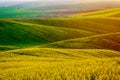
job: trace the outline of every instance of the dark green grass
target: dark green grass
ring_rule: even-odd
[[[28,45],[34,45],[38,44],[36,45],[44,44],[48,43],[53,42],[69,39],[77,38],[87,36],[95,34],[93,33],[88,31],[80,30],[69,28],[64,28],[49,26],[34,24],[23,22],[16,21],[10,20],[1,20],[0,23],[0,45],[25,45],[23,46]]]

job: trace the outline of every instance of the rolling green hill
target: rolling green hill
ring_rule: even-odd
[[[1,32],[0,39],[0,45],[3,45],[3,49],[5,47],[4,45],[23,46],[28,46],[33,45],[31,46],[45,44],[59,41],[73,39],[78,38],[82,38],[86,37],[101,34],[103,34],[108,33],[106,34],[120,32],[119,26],[120,24],[120,20],[119,18],[107,17],[106,16],[102,17],[94,17],[88,18],[90,17],[83,18],[77,17],[73,16],[75,17],[63,18],[59,18],[41,19],[1,19],[0,22],[0,34]],[[117,9],[112,9],[104,10],[96,12],[90,13],[85,13],[88,14],[95,15],[95,16],[99,14],[100,15],[105,14],[109,14],[115,11],[117,13],[119,13],[119,8],[115,8]],[[89,46],[91,47],[87,46],[87,48],[95,48],[91,46]],[[71,46],[71,47],[75,48],[72,46]],[[102,45],[103,49],[104,47]],[[80,16],[83,14],[79,15]],[[100,47],[101,49],[101,46],[99,46]],[[112,15],[114,15],[113,13]],[[77,14],[76,16],[78,16]],[[82,47],[84,47],[83,45]],[[2,50],[2,47],[1,48]]]
[[[87,37],[74,39],[62,41],[53,43],[46,45],[43,46],[49,47],[60,48],[64,48],[79,49],[108,49],[120,51],[120,40],[119,42],[120,38],[120,33],[113,33],[109,34],[106,34],[94,36]]]
[[[107,33],[118,32],[120,31],[119,27],[120,23],[119,24],[120,20],[120,19],[116,18],[112,18],[110,17],[106,18],[106,17],[101,18],[101,17],[96,18],[92,17],[94,18],[63,18],[49,19],[45,19],[41,20],[37,19],[33,20],[35,19],[31,20],[19,20],[19,21],[32,23],[37,24],[41,24],[49,26],[62,27],[77,29],[84,30],[92,32],[99,34]]]
[[[45,44],[59,41],[71,39],[80,38],[86,37],[94,35],[103,34],[108,33],[106,34],[120,32],[119,26],[120,24],[120,20],[119,18],[107,17],[89,17],[83,18],[77,17],[73,16],[75,17],[63,18],[59,18],[41,19],[1,19],[0,22],[0,27],[1,25],[0,31],[1,35],[0,36],[0,45],[2,45],[4,50],[5,45],[21,46],[30,46]],[[96,12],[90,13],[85,13],[87,14],[96,15],[101,14],[106,14],[111,13],[115,11],[115,12],[119,13],[119,8],[116,9],[104,10]],[[7,46],[5,47],[9,48]],[[91,48],[93,47],[91,46],[90,46]],[[83,14],[79,15],[80,16]],[[1,49],[2,51],[2,46]],[[77,14],[76,16],[78,16]],[[89,46],[88,47],[89,49]]]
[[[64,28],[49,26],[35,24],[23,22],[16,21],[10,20],[0,20],[0,35],[1,33],[0,38],[1,38],[0,40],[0,44],[3,45],[24,45],[25,47],[25,43],[27,45],[32,44],[32,45],[36,44],[40,45],[38,44],[43,44],[51,42],[59,41],[62,40],[75,38],[87,36],[95,34],[95,33],[88,31],[75,29],[69,28]]]

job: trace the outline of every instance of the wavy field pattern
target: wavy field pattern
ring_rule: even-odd
[[[0,80],[120,80],[120,25],[120,8],[114,8],[110,9],[91,12],[73,15],[66,18],[46,18],[42,19],[38,18],[33,18],[29,19],[23,18],[1,18],[0,21]],[[2,13],[4,12],[2,9]],[[8,11],[9,13],[9,8]]]

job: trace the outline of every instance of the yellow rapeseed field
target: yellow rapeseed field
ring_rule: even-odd
[[[97,56],[95,56],[95,54],[102,53],[106,55],[105,52],[107,52],[107,51],[111,53],[110,50],[103,50],[103,53],[102,50],[98,51],[96,49],[96,53],[91,50],[87,50],[86,51],[86,53],[84,53],[85,50],[74,50],[54,49],[50,49],[46,48],[46,49],[35,48],[31,48],[29,49],[25,49],[17,50],[7,51],[3,53],[2,51],[0,54],[0,80],[120,80],[120,58],[118,57],[110,57],[104,58],[106,57],[100,58],[99,59],[99,55]],[[78,53],[75,55],[81,54],[81,56],[79,56],[78,57],[74,55],[73,56],[69,56],[70,54],[72,55],[72,53],[75,54],[74,52]],[[58,57],[54,58],[56,57],[51,53],[49,53],[53,51],[56,52],[56,53]],[[69,54],[59,55],[63,53],[61,52],[66,52],[67,51],[71,52]],[[82,54],[86,55],[87,56],[94,56],[89,58],[84,56],[84,59],[82,56],[83,56]],[[46,51],[48,51],[47,55],[45,55]],[[114,53],[114,50],[113,53],[113,54],[118,53],[116,52]],[[3,54],[7,56],[5,56],[1,55]],[[64,56],[64,55],[68,55],[68,56]],[[37,55],[34,54],[37,53]],[[21,53],[23,54],[18,54]],[[87,52],[88,51],[88,54]],[[41,55],[42,54],[44,55]],[[91,55],[88,55],[89,54]],[[51,56],[48,56],[49,55]]]

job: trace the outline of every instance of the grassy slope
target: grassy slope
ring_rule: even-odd
[[[119,32],[120,31],[119,27],[120,23],[119,24],[120,19],[119,18],[107,17],[101,17],[103,18],[97,17],[93,17],[89,18],[89,17],[84,18],[80,18],[73,16],[75,17],[66,18],[48,19],[38,20],[40,19],[32,20],[0,20],[0,26],[3,28],[0,28],[0,30],[1,36],[0,34],[1,39],[0,41],[1,45],[16,45],[20,45],[20,44],[25,46],[26,45],[44,44],[46,43],[59,41],[69,39],[79,38],[93,35],[107,33]],[[98,11],[99,12],[87,13],[88,14],[94,15],[101,14],[106,14],[110,13],[114,11],[119,12],[119,7],[118,9]],[[3,46],[4,49],[5,46]],[[83,14],[79,15],[80,16]],[[78,16],[77,14],[76,16]]]
[[[119,24],[120,19],[116,18],[106,17],[104,15],[104,18],[95,17],[89,18],[78,18],[74,16],[74,19],[73,17],[67,18],[48,19],[38,20],[40,19],[32,20],[4,20],[0,20],[0,26],[1,26],[0,30],[1,36],[0,34],[1,39],[0,41],[1,45],[18,45],[20,44],[24,45],[34,44],[44,44],[46,43],[59,41],[69,39],[79,38],[93,35],[107,33],[119,32],[120,31],[119,27],[120,23]],[[119,13],[119,8],[117,9],[106,10],[90,13],[85,13],[87,14],[96,15],[100,14],[99,15],[111,13],[115,11]],[[83,14],[79,15],[80,16]],[[76,16],[78,16],[77,14]]]
[[[40,25],[30,23],[22,22],[15,21],[11,20],[0,20],[0,35],[1,33],[0,38],[1,38],[0,41],[1,46],[2,44],[5,45],[13,45],[13,44],[15,45],[24,44],[22,45],[27,44],[33,44],[35,43],[42,44],[46,43],[51,42],[62,40],[75,38],[87,36],[95,34],[93,33],[88,31],[82,30],[73,29],[69,28],[63,28],[50,26]]]
[[[99,32],[99,34],[102,33],[107,33],[118,32],[120,31],[119,27],[120,23],[119,24],[120,20],[120,19],[108,17],[108,18],[103,17],[103,18],[98,17],[96,18],[79,18],[75,17],[77,18],[64,18],[50,19],[38,20],[40,19],[34,20],[19,20],[21,21],[33,23],[37,24],[41,24],[49,26],[63,27],[70,28],[78,29],[83,30],[90,31],[98,34]]]
[[[53,43],[46,45],[42,45],[45,47],[52,47],[61,48],[65,48],[80,49],[108,49],[120,51],[120,40],[119,42],[120,38],[120,33],[119,32],[117,33],[106,34],[100,35],[87,37],[74,39],[62,41]]]

